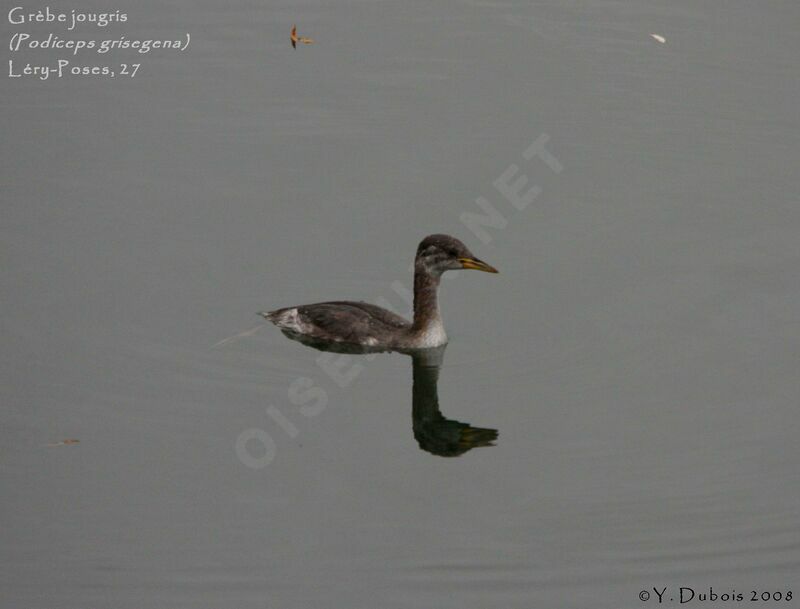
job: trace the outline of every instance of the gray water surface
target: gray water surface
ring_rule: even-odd
[[[794,591],[794,601],[757,605],[795,607],[800,589],[800,171],[800,3],[787,1],[703,3],[618,0],[411,2],[188,2],[117,4],[131,16],[108,33],[157,37],[192,32],[188,51],[148,55],[134,80],[4,80],[2,91],[2,346],[0,606],[20,608],[418,608],[645,607],[639,591],[668,587],[664,605],[677,605],[681,585],[702,592]],[[501,274],[463,272],[444,282],[442,306],[450,341],[438,375],[436,400],[444,418],[499,432],[495,443],[448,458],[419,448],[410,357],[400,354],[327,359],[270,327],[218,344],[262,324],[255,311],[324,300],[386,301],[402,313],[416,243],[433,231],[454,234]],[[518,210],[493,185],[506,171],[506,184],[524,176],[539,196]],[[498,210],[493,226],[471,231],[461,217],[479,213],[478,196]],[[292,50],[288,37],[293,23],[316,43]],[[534,141],[544,142],[551,157],[522,155]],[[249,466],[236,447],[244,432]]]

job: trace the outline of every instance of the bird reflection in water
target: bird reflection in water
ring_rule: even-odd
[[[414,435],[421,449],[436,455],[447,457],[459,456],[474,448],[488,446],[493,446],[498,434],[497,430],[477,427],[444,417],[439,407],[438,390],[438,380],[446,346],[410,354],[412,358],[413,376],[412,403],[412,423]]]
[[[437,348],[416,350],[396,350],[412,358],[412,427],[414,436],[421,449],[435,455],[446,457],[457,457],[477,447],[494,446],[498,435],[497,429],[474,427],[469,424],[446,418],[440,410],[438,394],[438,379],[443,362],[446,345]],[[289,338],[321,351],[352,354],[365,354],[385,352],[385,349],[377,349],[322,340],[284,330],[283,333]]]

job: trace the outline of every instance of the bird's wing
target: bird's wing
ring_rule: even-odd
[[[373,318],[389,326],[397,328],[403,328],[410,325],[407,319],[389,310],[379,306],[361,301],[357,302],[349,302],[343,303],[363,310]]]
[[[325,333],[342,340],[358,342],[361,337],[392,330],[405,328],[411,325],[405,319],[385,309],[365,303],[353,302],[328,302],[316,304],[297,307],[297,311],[303,322],[312,324]]]

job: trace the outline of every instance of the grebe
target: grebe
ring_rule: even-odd
[[[437,234],[424,238],[418,246],[414,264],[414,315],[413,323],[388,310],[368,303],[343,301],[327,302],[284,308],[259,314],[289,334],[332,342],[378,348],[408,350],[433,348],[446,344],[447,339],[438,305],[437,295],[441,275],[447,270],[472,269],[492,273],[498,272],[495,268],[475,257],[460,240],[447,235]]]

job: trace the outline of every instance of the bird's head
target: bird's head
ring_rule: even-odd
[[[414,265],[420,265],[432,275],[437,276],[448,270],[471,269],[492,273],[499,273],[495,268],[475,257],[461,241],[451,236],[436,233],[425,238],[419,244]]]

